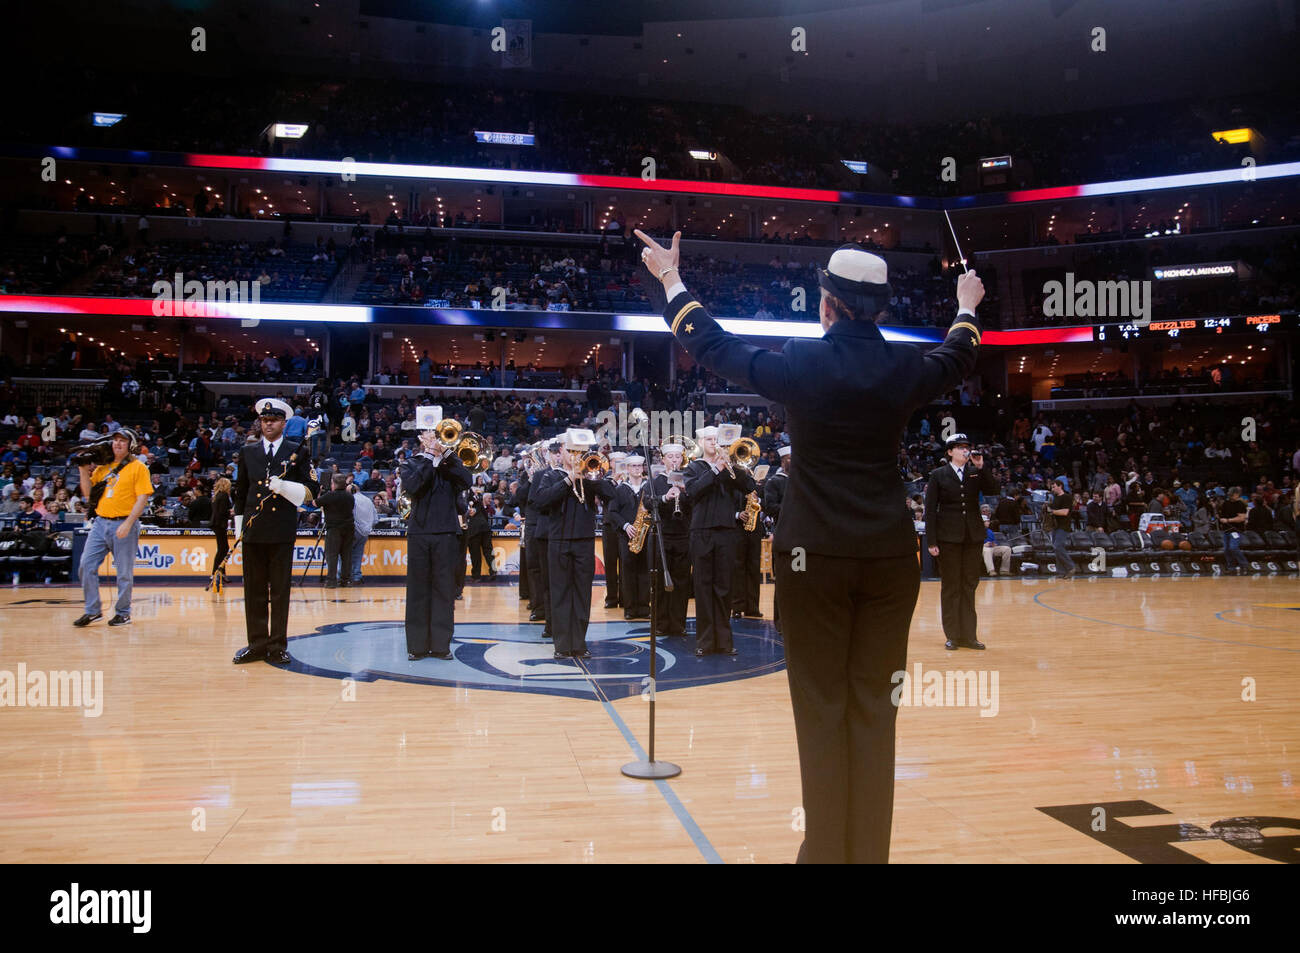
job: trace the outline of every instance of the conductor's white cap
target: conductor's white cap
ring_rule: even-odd
[[[848,248],[840,248],[831,255],[827,268],[831,274],[851,282],[873,284],[882,284],[888,281],[887,266],[885,260],[879,256],[860,249]]]
[[[255,406],[256,412],[259,416],[267,414],[278,414],[284,416],[286,419],[294,415],[293,409],[284,401],[276,398],[264,398],[256,402]]]

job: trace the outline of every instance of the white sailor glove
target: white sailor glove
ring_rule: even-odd
[[[284,480],[278,477],[272,477],[267,484],[273,493],[281,496],[295,505],[295,507],[301,506],[306,496],[306,487],[300,483]]]

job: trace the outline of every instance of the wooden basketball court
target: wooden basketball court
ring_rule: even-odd
[[[800,841],[798,765],[786,678],[770,621],[772,587],[763,587],[763,621],[737,623],[737,641],[750,644],[749,677],[692,677],[693,644],[669,641],[678,688],[659,691],[657,757],[680,764],[683,774],[667,783],[630,780],[618,768],[643,756],[649,707],[638,691],[604,692],[593,678],[586,697],[404,679],[400,671],[368,680],[339,673],[404,659],[401,588],[295,589],[290,625],[291,669],[230,663],[245,640],[241,588],[233,585],[222,597],[175,585],[137,587],[132,626],[75,628],[81,593],[76,588],[14,588],[0,593],[0,671],[103,671],[102,713],[93,718],[77,707],[5,707],[0,745],[0,861],[134,862],[421,861],[768,863],[793,861]],[[943,650],[938,583],[924,583],[910,639],[908,670],[996,672],[996,706],[904,707],[899,713],[894,862],[1129,862],[1137,858],[1039,808],[1066,808],[1091,819],[1097,805],[1144,801],[1161,814],[1109,807],[1110,829],[1185,824],[1207,831],[1224,818],[1299,818],[1300,591],[1293,576],[1199,579],[984,580],[977,595],[986,652]],[[498,641],[493,623],[531,632],[513,586],[470,586],[458,607],[457,658],[496,652],[481,668],[523,672],[516,683],[575,684],[551,671],[548,645]],[[1209,862],[1272,862],[1216,835],[1170,848]],[[598,585],[591,618],[623,625],[621,610],[604,610]],[[454,663],[424,660],[409,678],[420,679]],[[634,654],[645,640],[632,631],[619,644]]]

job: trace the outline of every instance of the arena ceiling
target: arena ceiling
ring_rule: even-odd
[[[62,53],[105,64],[128,60],[132,69],[220,71],[270,67],[342,77],[359,75],[623,93],[635,96],[741,103],[755,109],[915,121],[1023,112],[1048,114],[1293,86],[1298,0],[865,0],[619,0],[615,2],[490,0],[118,0],[69,19],[54,5],[30,13],[31,29],[59,37]],[[502,69],[502,53],[491,51],[491,28],[512,17],[532,20],[532,60],[524,68]],[[195,25],[208,30],[207,52],[192,53],[188,36]],[[791,49],[796,28],[804,30],[807,50]],[[1097,28],[1105,30],[1105,51],[1093,51]]]

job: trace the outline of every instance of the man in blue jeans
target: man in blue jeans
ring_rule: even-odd
[[[349,491],[353,494],[354,500],[353,516],[354,522],[354,534],[352,547],[350,580],[353,585],[361,584],[362,576],[362,565],[366,544],[375,522],[377,514],[373,502],[354,483],[349,486]]]
[[[1064,578],[1070,578],[1076,574],[1077,568],[1067,550],[1067,546],[1072,500],[1066,491],[1064,481],[1060,477],[1052,482],[1053,501],[1048,506],[1055,520],[1052,532],[1053,545],[1057,568],[1057,574]]]
[[[102,617],[98,573],[99,566],[111,551],[113,557],[117,592],[114,616],[108,624],[116,627],[130,623],[134,568],[139,532],[139,518],[154,491],[148,469],[132,454],[138,450],[138,439],[133,431],[121,427],[112,438],[113,461],[94,468],[88,464],[80,467],[80,489],[94,516],[81,558],[80,575],[84,600],[84,614],[73,623],[76,627],[84,627]]]
[[[1229,491],[1229,498],[1224,503],[1220,511],[1220,519],[1224,539],[1225,573],[1240,575],[1243,571],[1249,569],[1249,563],[1240,548],[1240,539],[1248,518],[1248,509],[1246,504],[1241,498],[1241,487],[1232,487]]]

